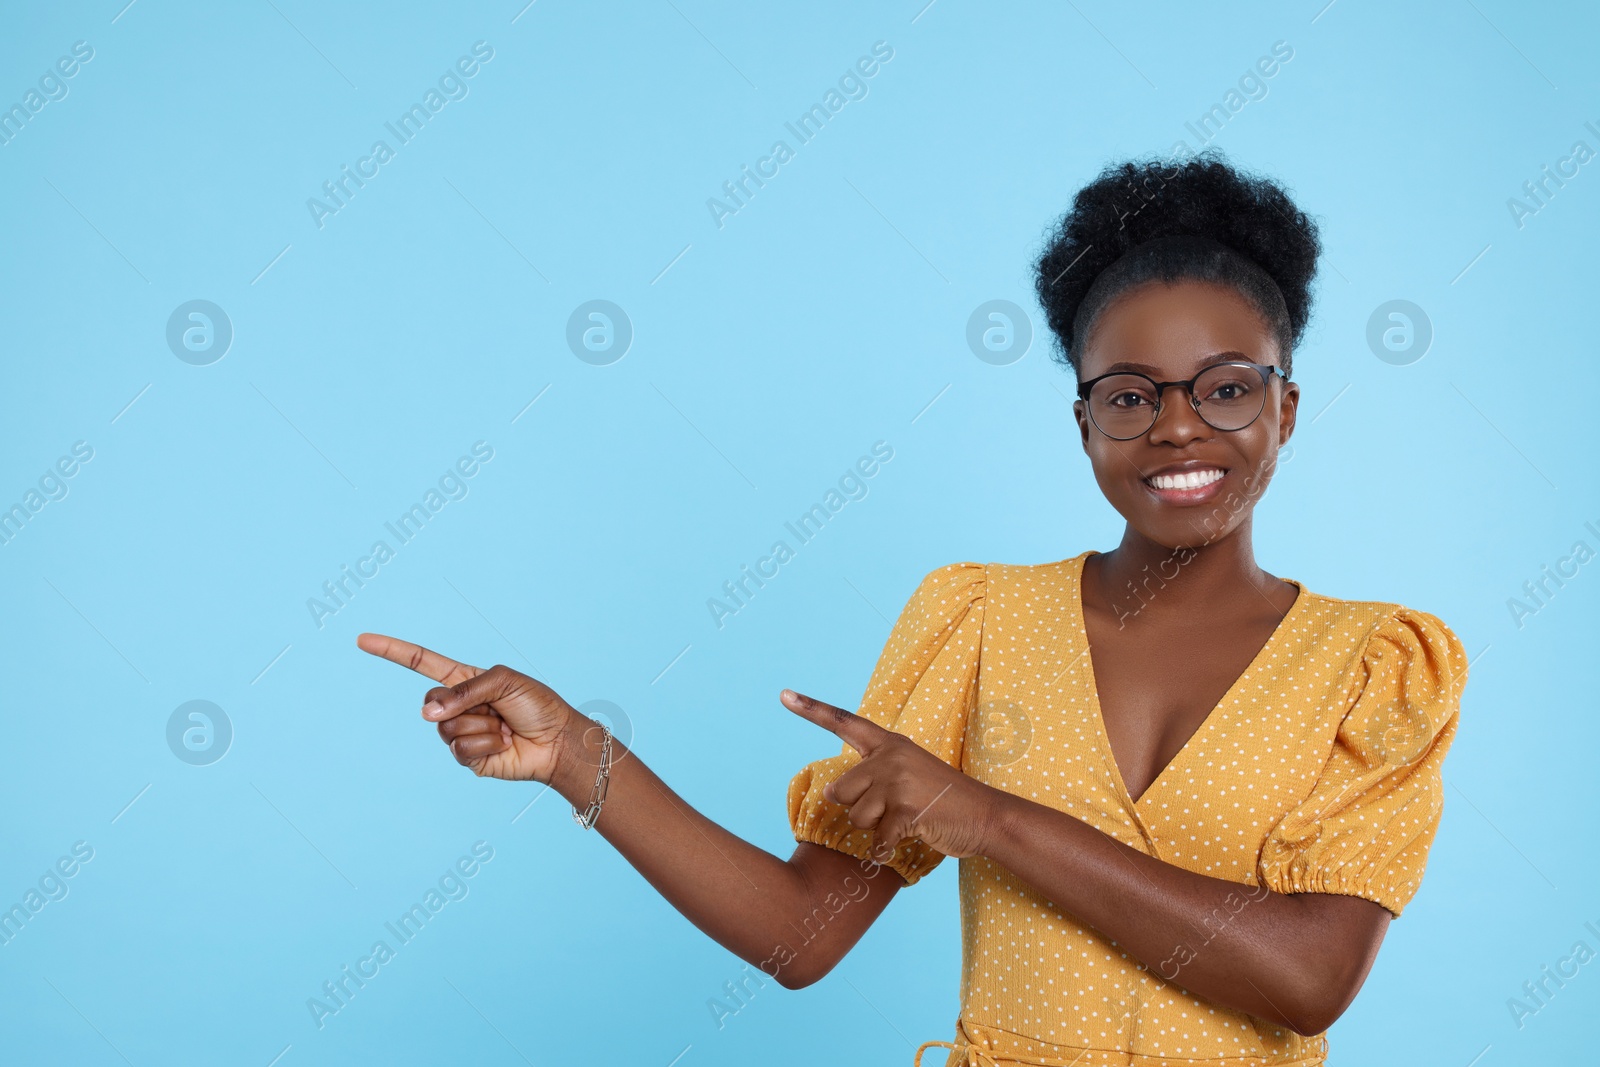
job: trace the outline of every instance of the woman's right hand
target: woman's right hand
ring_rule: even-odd
[[[442,684],[424,693],[423,718],[438,724],[439,736],[448,744],[456,760],[478,775],[510,780],[531,780],[549,784],[555,775],[568,730],[576,724],[580,714],[544,683],[499,664],[486,670],[463,664],[413,643],[380,634],[361,633],[356,642],[362,650],[401,665]]]

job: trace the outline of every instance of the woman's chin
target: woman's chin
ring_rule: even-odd
[[[1224,522],[1217,522],[1224,516],[1215,516],[1211,509],[1192,511],[1188,515],[1174,514],[1167,509],[1158,509],[1161,514],[1152,514],[1146,509],[1119,509],[1131,528],[1145,541],[1175,553],[1197,551],[1227,538],[1238,526],[1245,515],[1226,514]]]

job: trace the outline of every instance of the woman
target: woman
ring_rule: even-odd
[[[359,646],[439,680],[423,709],[459,761],[480,775],[549,782],[691,922],[790,989],[818,981],[843,957],[897,893],[949,856],[959,857],[964,972],[954,1041],[923,1043],[952,1049],[951,1064],[1318,1065],[1326,1059],[1325,1031],[1359,991],[1389,924],[1416,892],[1442,810],[1441,764],[1454,736],[1467,666],[1460,640],[1435,616],[1394,603],[1336,600],[1261,570],[1251,551],[1251,514],[1295,425],[1300,388],[1290,380],[1292,355],[1308,320],[1319,241],[1315,226],[1278,187],[1206,153],[1174,166],[1153,162],[1113,165],[1078,193],[1037,263],[1037,293],[1080,391],[1073,411],[1100,490],[1128,522],[1119,546],[1041,565],[954,563],[926,574],[894,626],[857,714],[783,690],[785,706],[843,739],[840,755],[808,763],[790,782],[787,805],[798,848],[786,862],[740,839],[694,810],[608,734],[541,683],[500,665],[482,673],[406,642],[364,633]]]

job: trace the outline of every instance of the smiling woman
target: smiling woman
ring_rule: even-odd
[[[1293,353],[1308,323],[1319,242],[1316,227],[1275,183],[1243,174],[1211,152],[1174,167],[1155,162],[1107,167],[1052,230],[1037,264],[1037,289],[1065,366],[1078,377],[1077,426],[1100,490],[1128,523],[1119,546],[1040,565],[956,563],[927,573],[893,629],[858,714],[801,710],[845,739],[839,755],[807,764],[789,784],[789,811],[796,838],[855,856],[876,856],[914,884],[947,856],[959,856],[964,944],[961,1012],[947,1047],[954,1063],[1161,1065],[1202,1061],[1212,1067],[1323,1064],[1327,1030],[1360,989],[1388,924],[1415,895],[1442,809],[1440,766],[1454,736],[1467,663],[1459,640],[1437,617],[1393,603],[1337,600],[1258,567],[1250,544],[1253,512],[1294,429],[1301,387],[1291,380]],[[982,724],[999,707],[1029,743],[994,759]]]
[[[1326,1031],[1360,990],[1389,924],[1415,896],[1442,812],[1442,763],[1455,734],[1468,665],[1460,640],[1438,617],[1392,602],[1338,600],[1261,569],[1252,554],[1252,514],[1294,429],[1301,388],[1292,378],[1292,356],[1308,321],[1319,244],[1315,227],[1279,187],[1204,154],[1175,166],[1128,163],[1109,168],[1079,192],[1038,261],[1038,293],[1079,391],[1074,415],[1099,488],[1127,522],[1119,545],[1040,564],[954,563],[926,572],[893,627],[856,713],[784,689],[784,706],[843,742],[838,753],[803,765],[788,783],[787,814],[798,847],[787,862],[731,833],[684,802],[620,741],[539,681],[500,665],[483,671],[390,636],[360,634],[359,647],[437,680],[421,711],[459,762],[480,775],[548,783],[686,917],[730,951],[792,989],[823,979],[897,895],[950,856],[960,859],[962,1000],[952,1042],[930,1041],[967,1066],[1312,1067],[1326,1062]],[[1130,214],[1127,191],[1158,189]]]

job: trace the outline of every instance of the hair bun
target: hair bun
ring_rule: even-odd
[[[1256,304],[1277,336],[1285,373],[1308,322],[1312,303],[1311,286],[1321,248],[1317,227],[1276,182],[1235,168],[1213,147],[1178,162],[1157,158],[1111,163],[1075,195],[1072,206],[1053,226],[1036,265],[1036,291],[1064,362],[1077,369],[1083,339],[1098,314],[1119,291],[1148,278],[1196,277],[1232,283]],[[1149,261],[1124,271],[1122,263],[1114,284],[1097,288],[1090,307],[1083,307],[1098,277],[1131,250],[1156,238],[1181,235],[1207,237],[1248,261],[1242,265],[1233,255],[1202,257],[1199,242],[1167,242],[1168,249],[1142,257]]]

